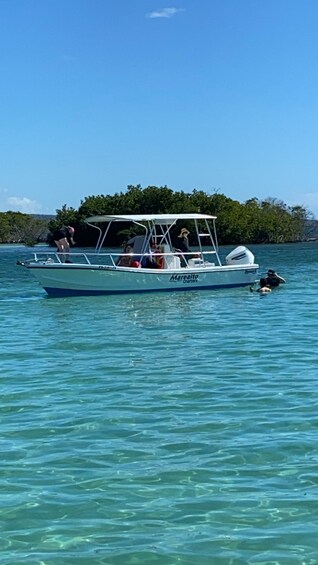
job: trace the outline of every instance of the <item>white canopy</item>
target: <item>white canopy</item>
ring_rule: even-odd
[[[90,217],[85,220],[86,223],[97,223],[118,221],[127,222],[135,222],[150,221],[156,224],[172,224],[179,220],[198,220],[207,219],[211,220],[216,219],[216,216],[212,216],[204,214],[196,213],[185,213],[183,214],[147,214],[125,215],[99,215]]]

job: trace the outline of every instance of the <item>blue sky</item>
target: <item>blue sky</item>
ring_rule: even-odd
[[[250,198],[278,198],[289,205],[302,204],[318,216],[318,2],[314,0],[174,0],[170,3],[152,0],[0,0],[0,211],[15,210],[30,213],[53,213],[64,204],[77,208],[86,196],[124,191],[129,184],[168,186],[177,191],[199,189],[211,194],[216,190],[242,202]]]

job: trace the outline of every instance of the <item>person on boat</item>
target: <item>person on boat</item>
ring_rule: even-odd
[[[190,232],[185,228],[182,228],[179,235],[178,236],[179,240],[177,245],[179,250],[185,253],[190,252],[190,250],[188,236]]]
[[[146,237],[142,235],[137,235],[132,238],[128,240],[127,244],[132,245],[134,255],[133,260],[141,262],[141,266],[145,268],[160,268],[156,261],[154,257],[151,256],[154,251],[154,248],[146,249]]]
[[[151,242],[150,247],[147,254],[142,258],[141,263],[142,267],[146,268],[157,269],[161,268],[163,266],[159,263],[158,259],[158,255],[157,257],[158,250],[157,246],[155,242]]]
[[[70,226],[66,226],[59,229],[56,229],[53,233],[53,238],[56,245],[58,253],[63,253],[62,257],[62,261],[68,263],[72,262],[69,259],[69,253],[71,245],[75,245],[74,236],[75,231],[74,227]]]
[[[124,246],[123,253],[124,255],[120,255],[116,264],[118,265],[116,266],[122,266],[127,267],[131,266],[132,258],[132,247],[128,243]],[[129,254],[131,255],[126,255]]]
[[[183,253],[189,253],[190,251],[188,236],[190,232],[185,228],[182,228],[179,235],[178,236],[178,241],[176,246],[175,249],[177,252],[181,252],[181,256],[183,260],[183,264],[187,265],[188,260],[191,259],[189,255],[184,256]]]
[[[267,273],[266,282],[268,287],[278,287],[280,284],[285,283],[286,283],[286,280],[275,272],[274,270],[270,269],[269,269]]]

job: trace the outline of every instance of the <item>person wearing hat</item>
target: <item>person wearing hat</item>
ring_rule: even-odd
[[[282,283],[286,283],[286,280],[275,272],[274,270],[270,269],[269,269],[267,273],[266,282],[267,286],[272,287],[277,287]]]
[[[54,241],[57,247],[57,252],[65,254],[61,258],[63,262],[70,263],[69,256],[70,246],[75,244],[73,237],[75,232],[74,228],[70,226],[66,226],[61,228],[54,231],[53,236]]]
[[[185,228],[182,228],[178,236],[178,242],[176,243],[175,250],[178,252],[183,253],[181,254],[186,253],[186,254],[190,252],[188,236],[190,232]],[[187,266],[187,263],[190,257],[189,255],[183,256],[185,255],[181,255],[182,262],[182,266]]]
[[[190,252],[188,236],[190,232],[185,228],[182,228],[178,237],[180,241],[178,241],[178,249],[183,252],[187,253]]]

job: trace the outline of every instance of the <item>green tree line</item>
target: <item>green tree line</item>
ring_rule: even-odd
[[[7,211],[9,212],[0,213],[0,243],[22,243],[26,245],[32,246],[37,243],[46,241],[48,232],[48,220],[40,219],[28,214],[17,212]]]
[[[47,234],[64,225],[72,225],[75,229],[77,246],[95,246],[97,233],[84,223],[86,217],[99,214],[188,213],[198,212],[216,216],[219,244],[262,243],[276,243],[295,242],[303,239],[305,221],[313,218],[313,214],[301,205],[289,207],[282,201],[272,197],[262,200],[252,198],[243,203],[232,199],[216,191],[212,195],[196,188],[190,193],[182,191],[174,191],[166,186],[159,187],[151,186],[143,188],[139,185],[129,185],[126,191],[108,195],[89,196],[82,200],[78,210],[65,205],[56,211],[56,217],[50,221],[40,220],[26,214],[10,212],[0,213],[0,242],[22,242],[30,245],[47,239]],[[108,245],[121,245],[124,239],[132,234],[130,225],[117,224],[109,235]]]

